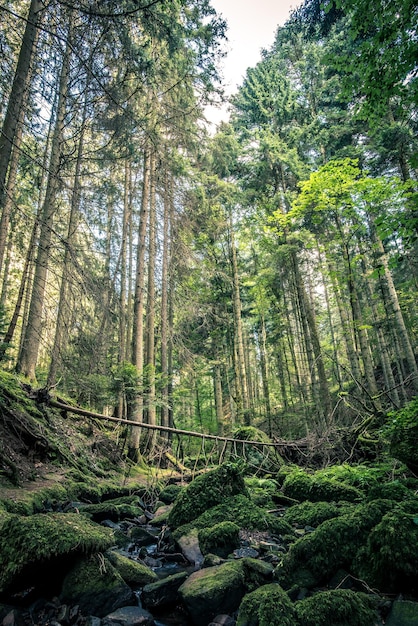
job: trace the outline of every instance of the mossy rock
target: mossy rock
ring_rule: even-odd
[[[380,500],[356,506],[353,512],[333,519],[326,520],[313,532],[300,538],[290,548],[277,571],[278,581],[284,588],[290,588],[293,584],[302,587],[312,588],[328,580],[340,569],[350,570],[354,558],[361,547],[366,544],[368,535],[372,528],[378,524],[386,513],[394,507],[395,503],[385,500]]]
[[[0,538],[0,561],[3,565],[0,571],[0,591],[4,591],[8,587],[27,570],[35,571],[40,565],[52,560],[56,562],[58,558],[67,557],[74,557],[80,554],[88,554],[105,550],[113,544],[114,538],[112,530],[100,527],[81,515],[69,513],[50,513],[48,514],[36,514],[29,517],[13,516],[4,522]]]
[[[291,524],[307,525],[315,528],[328,519],[332,519],[340,516],[349,513],[353,506],[352,504],[340,504],[325,502],[312,502],[306,501],[304,502],[293,506],[286,510],[284,516],[284,520]]]
[[[279,491],[277,482],[273,479],[250,477],[245,479],[246,488],[247,487],[251,498],[257,505],[266,508],[274,508],[276,499]]]
[[[236,548],[239,546],[239,533],[240,529],[234,522],[224,521],[210,528],[204,528],[199,531],[198,536],[199,543],[203,556],[210,553],[225,558]]]
[[[356,592],[346,589],[337,589],[317,593],[310,597],[300,601],[295,604],[295,611],[300,624],[304,626],[345,626],[370,626],[379,622],[379,617],[376,608],[376,602],[375,598],[364,593]]]
[[[213,617],[219,614],[229,614],[234,612],[238,607],[246,591],[243,565],[241,561],[228,561],[218,566],[202,569],[191,574],[189,578],[179,587],[179,593],[189,612],[195,624],[201,624],[202,615],[205,616],[206,623],[210,622]]]
[[[175,528],[192,521],[205,511],[214,506],[223,502],[225,499],[238,494],[246,494],[247,492],[241,472],[238,466],[230,463],[226,463],[211,471],[198,477],[181,492],[175,502],[173,507],[168,516],[168,522],[171,528]]]
[[[418,594],[418,507],[415,514],[407,514],[399,507],[386,514],[380,522],[371,531],[367,539],[367,543],[360,552],[356,560],[356,570],[369,584],[378,587],[381,591],[389,593],[408,593],[414,595]]]
[[[315,502],[324,501],[329,502],[341,500],[351,502],[360,501],[363,497],[362,492],[356,488],[334,480],[312,476],[301,470],[296,470],[286,476],[282,486],[283,494],[300,502],[307,501]]]
[[[399,481],[392,481],[385,483],[377,484],[371,487],[368,493],[368,499],[372,500],[379,499],[387,499],[400,502],[413,498],[414,498],[414,493],[405,485]]]
[[[253,472],[254,470],[268,472],[275,472],[284,462],[282,458],[275,447],[271,445],[261,445],[264,444],[272,444],[272,441],[264,431],[252,426],[241,426],[232,433],[232,437],[241,441],[251,441],[260,442],[259,446],[254,444],[236,443],[234,449],[234,453],[239,455],[247,464],[249,471]]]
[[[295,609],[286,592],[277,583],[272,583],[260,587],[245,596],[240,605],[237,619],[236,626],[295,626],[296,622],[296,616]]]
[[[178,591],[181,585],[184,583],[188,576],[187,572],[180,572],[146,585],[142,588],[141,599],[144,606],[151,609],[156,607],[167,606],[174,606],[180,599]]]
[[[140,517],[143,513],[143,509],[139,506],[138,497],[134,496],[127,496],[109,500],[101,503],[86,505],[81,508],[81,512],[90,516],[94,521],[99,522],[108,519],[116,522],[122,519]]]
[[[185,487],[175,484],[166,486],[159,494],[159,499],[165,504],[172,504],[184,488]]]
[[[93,615],[100,618],[123,606],[136,604],[136,599],[131,589],[124,581],[116,569],[108,559],[99,554],[79,560],[64,580],[60,597],[60,602],[72,605],[78,605],[83,615]]]
[[[245,558],[240,560],[226,562],[218,566],[210,567],[194,572],[180,587],[179,592],[192,617],[195,624],[200,625],[203,615],[208,622],[217,614],[230,614],[237,610],[244,595],[258,587],[271,581],[273,567],[269,564],[255,559]]]
[[[223,503],[213,507],[203,513],[189,524],[179,527],[173,534],[174,539],[177,539],[183,535],[187,534],[194,528],[200,529],[212,527],[225,521],[233,522],[242,529],[268,531],[282,535],[288,535],[293,533],[292,527],[284,520],[266,512],[255,504],[247,497],[243,495],[237,495],[226,499]]]
[[[158,578],[157,574],[147,566],[137,561],[135,561],[115,551],[108,551],[106,555],[108,559],[119,573],[123,580],[130,586],[143,586],[155,582]]]

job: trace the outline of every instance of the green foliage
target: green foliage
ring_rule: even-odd
[[[170,504],[174,502],[184,487],[176,484],[166,485],[159,494],[159,499],[166,504]]]
[[[0,539],[0,560],[3,564],[0,574],[0,591],[5,590],[22,571],[27,566],[60,556],[100,552],[111,546],[114,540],[112,531],[94,524],[81,515],[73,514],[49,513],[51,514],[36,514],[29,517],[13,516],[4,523]]]
[[[331,624],[334,626],[368,626],[377,623],[379,617],[376,608],[376,603],[375,598],[364,593],[356,592],[346,589],[337,589],[333,590],[320,592],[295,604],[295,610],[297,619],[302,626],[328,626]]]
[[[169,515],[168,520],[170,526],[176,528],[191,521],[210,508],[225,501],[225,499],[238,494],[245,494],[246,490],[243,477],[240,468],[236,465],[230,463],[226,463],[203,475],[199,476],[180,493],[174,504],[174,506]]]
[[[418,435],[418,398],[415,398],[403,408],[398,411],[389,413],[389,421],[383,430],[384,436],[390,440],[390,451],[393,456],[403,462],[413,471],[418,470],[418,451],[416,443]]]
[[[239,546],[239,532],[240,528],[233,522],[226,521],[215,525],[216,526],[201,529],[198,534],[199,545],[201,550],[204,555],[211,553],[221,557],[226,558],[233,550]]]
[[[264,626],[295,626],[296,620],[296,613],[295,608],[284,590],[277,583],[271,583],[260,587],[248,594],[244,597],[240,606],[237,619],[237,626],[247,626],[251,625]]]

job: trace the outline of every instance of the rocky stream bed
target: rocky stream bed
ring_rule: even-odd
[[[285,466],[274,477],[262,478],[246,475],[242,466],[226,463],[185,485],[166,484],[151,501],[143,488],[92,502],[87,499],[62,501],[49,489],[29,503],[5,499],[0,502],[0,619],[3,626],[153,626],[327,626],[416,626],[418,622],[418,504],[415,481],[411,478],[384,480],[376,468],[374,480],[368,467],[342,468],[338,477]]]

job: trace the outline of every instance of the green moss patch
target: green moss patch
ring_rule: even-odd
[[[289,598],[283,589],[278,584],[272,583],[260,587],[254,591],[246,595],[242,601],[239,610],[236,626],[247,626],[251,625],[262,626],[293,626],[297,623],[295,609]]]
[[[81,510],[82,514],[88,514],[94,521],[99,522],[105,519],[109,519],[113,521],[118,521],[127,518],[134,518],[143,515],[143,510],[139,505],[139,501],[137,496],[125,496],[117,499],[107,500],[102,503],[87,505],[83,506]]]
[[[360,501],[363,496],[362,492],[356,488],[340,482],[325,478],[313,476],[301,470],[296,470],[286,476],[282,489],[285,495],[300,502],[307,501],[315,502],[324,501],[328,502],[341,500],[351,502]]]
[[[111,546],[114,540],[113,531],[101,527],[91,522],[83,516],[75,514],[50,513],[52,514],[36,514],[30,517],[12,516],[4,522],[0,538],[0,561],[3,565],[0,569],[0,591],[4,591],[25,568],[40,562],[45,562],[58,556],[73,555],[83,553],[87,554],[104,550]]]
[[[295,611],[300,624],[304,626],[344,626],[370,626],[373,624],[380,623],[377,611],[375,598],[366,594],[349,590],[339,589],[328,591],[320,592],[295,604]]]
[[[143,586],[152,583],[158,579],[156,573],[148,567],[143,564],[128,558],[115,551],[110,551],[106,553],[108,559],[119,573],[122,578],[127,584],[135,586]]]
[[[175,502],[173,508],[169,513],[168,522],[172,528],[176,528],[193,520],[210,508],[222,502],[227,498],[239,494],[246,494],[247,492],[241,472],[237,465],[226,463],[213,470],[198,477],[181,492]]]
[[[301,587],[311,588],[328,580],[340,569],[350,570],[353,560],[361,547],[366,544],[367,538],[371,529],[379,523],[384,515],[395,506],[393,502],[381,500],[357,506],[353,512],[339,517],[325,521],[313,532],[299,539],[290,547],[289,551],[284,557],[281,567],[278,571],[279,581],[284,587],[288,588],[295,584]]]
[[[291,507],[284,513],[284,519],[290,524],[297,524],[305,526],[317,527],[324,521],[349,513],[354,506],[350,504],[340,504],[324,502],[312,502],[306,501],[302,503]]]
[[[239,546],[239,533],[240,529],[235,523],[226,521],[218,524],[210,528],[204,528],[199,531],[198,536],[199,543],[203,556],[210,553],[225,558],[236,548]]]
[[[173,534],[175,539],[187,534],[194,528],[200,529],[205,528],[209,528],[225,521],[229,521],[233,522],[242,529],[257,530],[266,530],[278,534],[292,534],[293,530],[291,526],[284,520],[266,512],[255,504],[247,497],[243,495],[238,495],[226,499],[223,503],[213,507],[203,513],[189,524],[179,527]]]

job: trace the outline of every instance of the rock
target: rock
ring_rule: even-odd
[[[310,475],[299,468],[287,475],[284,481],[282,489],[285,495],[301,502],[309,500],[311,502],[330,502],[342,500],[349,502],[361,501],[363,495],[361,491],[350,485],[334,480]]]
[[[155,544],[157,540],[155,536],[151,533],[145,529],[139,526],[134,526],[129,529],[128,534],[129,538],[134,541],[137,546],[145,546]]]
[[[147,566],[122,555],[115,551],[108,551],[106,555],[112,564],[120,574],[122,578],[128,585],[141,586],[151,583],[159,579],[158,578],[155,572]]]
[[[240,494],[247,494],[243,476],[237,465],[230,463],[224,463],[215,469],[199,476],[191,483],[180,492],[168,517],[169,527],[176,528],[192,521],[208,509],[225,501],[226,498]]]
[[[258,551],[251,547],[243,547],[233,551],[233,553],[234,557],[238,559],[250,557],[251,558],[257,558],[259,555]]]
[[[184,583],[188,576],[187,572],[179,572],[181,573],[174,574],[156,582],[145,585],[142,590],[141,599],[145,607],[149,608],[153,608],[166,605],[173,605],[179,600],[178,588]]]
[[[69,565],[77,555],[104,551],[114,543],[114,532],[91,522],[82,515],[71,513],[49,513],[47,514],[36,514],[26,517],[14,515],[4,522],[0,536],[0,561],[6,564],[0,569],[0,592],[5,590],[12,584],[17,583],[18,576],[30,573],[36,583],[44,583],[50,579],[52,584],[56,582],[58,572],[68,570]]]
[[[143,514],[143,510],[140,505],[139,500],[137,496],[126,496],[109,500],[101,503],[84,505],[80,512],[90,515],[94,521],[99,522],[106,519],[116,522],[123,519],[138,517]]]
[[[179,592],[192,618],[194,624],[201,626],[203,614],[207,622],[213,619],[216,615],[232,613],[237,609],[246,591],[242,561],[231,561],[218,566],[207,568],[193,573],[179,588]]]
[[[127,606],[118,609],[102,619],[101,624],[103,626],[156,626],[152,615],[148,611],[136,606]]]
[[[100,618],[93,616],[88,616],[86,619],[85,626],[100,626],[102,625],[102,621]]]
[[[418,626],[418,603],[416,602],[399,600],[394,600],[391,610],[386,621],[386,626]]]
[[[234,523],[229,521],[225,521],[208,528],[201,529],[198,534],[198,537],[200,548],[203,554],[211,553],[219,556],[222,558],[226,558],[234,549],[238,547],[240,542],[239,537],[240,528]]]
[[[367,594],[346,589],[337,589],[328,591],[319,592],[309,597],[299,601],[295,605],[295,611],[300,624],[304,626],[316,626],[319,624],[331,624],[334,626],[370,626],[381,623],[377,610],[377,602],[376,597]]]
[[[207,626],[235,626],[235,621],[231,616],[222,614],[215,617],[211,623]]]
[[[183,554],[189,562],[197,567],[201,567],[204,558],[200,548],[197,529],[194,529],[186,535],[178,538],[177,542]]]
[[[273,583],[262,586],[245,596],[240,605],[237,620],[237,626],[255,626],[259,624],[266,624],[277,626],[293,626],[298,623],[296,617],[294,606],[284,590],[278,584]]]
[[[100,618],[119,608],[136,602],[134,594],[108,559],[96,555],[87,559],[80,560],[64,579],[60,601],[66,603],[79,605],[81,612],[85,615],[94,615]]]

